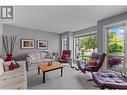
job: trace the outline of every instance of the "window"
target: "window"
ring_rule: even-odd
[[[68,48],[68,37],[62,37],[62,50],[67,50]]]
[[[75,59],[79,59],[88,60],[90,59],[91,53],[95,51],[96,52],[97,51],[96,42],[96,34],[89,34],[91,35],[87,35],[75,38]]]
[[[124,41],[124,32],[125,28],[124,30],[125,26],[123,25],[120,25],[116,26],[110,27],[106,29],[107,35],[107,55],[108,53],[107,62],[107,69],[111,69],[116,71],[120,69],[119,68],[123,67],[121,68],[123,68],[124,64],[124,56],[125,50],[124,46],[125,48]]]

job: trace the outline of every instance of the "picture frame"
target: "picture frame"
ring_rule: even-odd
[[[42,49],[45,50],[43,49],[48,49],[48,41],[44,40],[37,40],[37,49]]]
[[[21,47],[20,45],[21,49],[34,49],[35,47],[35,40],[31,39],[21,39],[21,43],[20,41],[21,45],[20,43]]]

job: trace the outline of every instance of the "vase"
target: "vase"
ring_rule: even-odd
[[[12,54],[7,54],[7,56],[5,60],[8,61],[12,61],[13,59],[13,58]]]

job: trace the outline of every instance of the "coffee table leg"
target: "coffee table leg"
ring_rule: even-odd
[[[40,68],[38,66],[38,74],[40,74]]]
[[[43,83],[45,83],[45,72],[43,72]]]
[[[63,67],[61,67],[61,76],[63,76]]]

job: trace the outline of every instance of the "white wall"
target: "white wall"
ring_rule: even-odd
[[[74,32],[74,36],[76,37],[80,36],[92,34],[90,33],[94,32],[94,34],[97,30],[97,26],[94,26],[84,29]]]
[[[60,44],[59,46],[60,42],[60,36],[59,34],[47,32],[36,30],[26,28],[9,25],[5,24],[3,26],[3,35],[17,35],[16,46],[15,44],[14,52],[14,56],[16,60],[20,60],[24,59],[27,53],[32,51],[39,51],[39,50],[37,50],[36,45],[36,41],[39,40],[47,40],[48,42],[48,49],[44,51],[53,52],[58,52],[59,54],[60,50]],[[35,41],[35,49],[21,49],[20,46],[20,39],[34,39]],[[40,50],[40,52],[41,51],[43,50]]]

